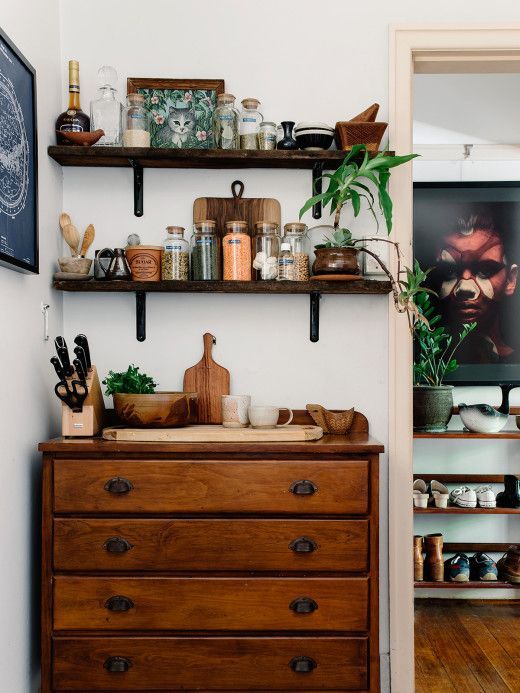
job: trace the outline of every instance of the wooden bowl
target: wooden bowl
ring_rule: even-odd
[[[73,257],[66,256],[58,259],[59,266],[62,273],[73,274],[88,275],[90,271],[93,260],[90,258]]]
[[[115,413],[122,423],[132,427],[167,428],[180,427],[198,422],[197,393],[173,392],[159,392],[152,394],[130,394],[118,393],[113,395]]]
[[[57,135],[64,138],[70,142],[71,144],[85,146],[93,146],[105,133],[101,128],[92,132],[83,132],[61,131],[56,131]]]

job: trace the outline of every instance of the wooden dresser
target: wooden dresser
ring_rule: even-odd
[[[94,439],[52,440],[40,445],[43,457],[42,693],[63,691],[144,692],[180,691],[379,691],[378,600],[378,456],[383,447],[363,433],[350,436],[326,436],[321,441],[301,443],[221,444],[118,443]]]

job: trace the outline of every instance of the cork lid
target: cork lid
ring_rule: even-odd
[[[214,232],[216,227],[216,222],[213,220],[204,220],[194,223],[194,227],[196,231]]]
[[[134,105],[144,105],[145,98],[143,94],[132,92],[127,95],[127,97],[128,101]]]
[[[230,221],[227,221],[225,225],[227,229],[238,228],[242,229],[246,229],[248,225],[246,221],[240,220],[234,220]]]
[[[267,221],[263,220],[255,223],[255,230],[262,232],[272,232],[276,233],[279,228],[279,224],[273,221]]]
[[[287,232],[292,232],[303,233],[307,231],[307,226],[305,223],[297,222],[289,222],[284,225],[284,231]]]
[[[254,98],[246,98],[241,101],[244,108],[249,109],[256,109],[260,105],[260,101],[258,99]]]
[[[183,234],[185,230],[185,227],[177,226],[167,226],[166,229],[168,233],[173,234]]]
[[[229,93],[223,93],[217,95],[217,102],[228,102],[235,101],[236,97],[233,95]]]

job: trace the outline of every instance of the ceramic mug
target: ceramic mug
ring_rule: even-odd
[[[291,409],[287,408],[280,408],[272,406],[249,406],[249,418],[252,428],[258,428],[271,429],[277,427],[280,411],[285,411],[289,412],[289,420],[279,426],[286,426],[290,424],[293,418],[293,413]]]
[[[249,423],[248,411],[251,401],[250,395],[222,395],[222,426],[230,428],[238,428],[247,427]]]

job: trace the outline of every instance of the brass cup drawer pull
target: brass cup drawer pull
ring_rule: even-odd
[[[289,663],[290,668],[297,673],[311,673],[317,666],[317,662],[311,658],[306,656],[299,656],[293,658]]]
[[[289,607],[294,613],[299,614],[310,614],[318,609],[318,605],[316,601],[311,598],[307,597],[299,597],[291,602]]]
[[[312,481],[306,480],[299,480],[292,483],[289,490],[295,495],[304,496],[308,496],[312,495],[317,492],[318,488]]]
[[[122,477],[117,476],[111,479],[105,483],[104,488],[107,491],[113,494],[122,494],[129,493],[133,488],[133,484],[128,480]]]
[[[124,657],[118,656],[114,656],[108,658],[104,663],[104,667],[107,671],[115,673],[123,673],[128,671],[132,665],[132,662],[128,659]]]
[[[318,548],[315,541],[307,537],[303,536],[298,538],[294,540],[289,544],[289,548],[294,552],[300,554],[308,554],[314,552]]]
[[[104,604],[105,608],[113,612],[125,612],[129,610],[134,607],[133,601],[129,598],[125,596],[119,595],[115,595],[106,600]]]
[[[124,538],[122,537],[111,537],[104,542],[103,547],[107,552],[111,553],[120,554],[125,553],[133,548],[133,545]]]

